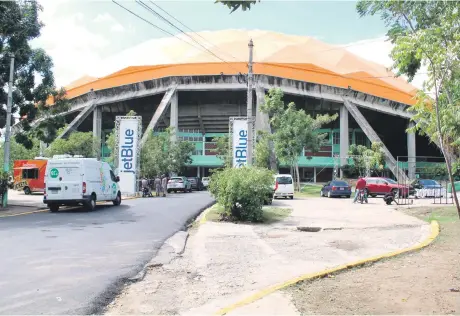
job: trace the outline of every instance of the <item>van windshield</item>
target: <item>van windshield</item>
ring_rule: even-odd
[[[282,177],[277,177],[276,180],[278,183],[279,184],[292,184],[292,178],[287,176],[280,176]]]

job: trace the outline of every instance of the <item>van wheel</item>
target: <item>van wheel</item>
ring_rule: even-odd
[[[294,196],[292,196],[288,197],[292,200],[294,199]]]
[[[85,203],[85,207],[89,210],[87,211],[94,211],[96,207],[96,196],[94,195],[92,195],[89,201]]]
[[[24,194],[29,195],[31,194],[31,189],[28,187],[24,187]]]
[[[121,204],[121,199],[122,201],[120,193],[118,193],[116,199],[112,201],[114,206],[117,206]]]
[[[51,212],[57,212],[59,209],[59,205],[57,204],[49,204],[49,208]]]

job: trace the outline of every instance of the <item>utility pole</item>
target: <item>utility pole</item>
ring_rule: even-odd
[[[8,89],[7,108],[6,123],[5,130],[4,153],[4,171],[7,175],[9,172],[10,148],[10,136],[11,122],[12,100],[13,79],[14,73],[14,60],[15,58],[13,53],[10,56],[11,63],[10,61],[10,69]],[[6,187],[5,192],[3,196],[3,207],[7,207],[8,197],[8,187]]]
[[[253,102],[252,103],[253,92],[253,42],[251,38],[248,45],[249,49],[248,77],[247,82],[248,82],[247,99],[247,119],[248,125],[247,158],[247,166],[251,166],[253,162],[253,118],[252,112]]]

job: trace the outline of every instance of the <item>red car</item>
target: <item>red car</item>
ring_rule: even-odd
[[[393,192],[395,196],[407,197],[409,192],[409,186],[400,185],[395,181],[391,179],[387,178],[375,177],[368,177],[370,178],[365,178],[366,182],[366,187],[367,195],[374,197],[378,195],[384,195],[388,193]]]

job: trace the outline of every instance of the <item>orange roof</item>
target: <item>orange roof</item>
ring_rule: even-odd
[[[394,78],[394,74],[383,66],[359,57],[349,52],[343,47],[329,45],[310,37],[288,35],[267,31],[223,30],[223,31],[193,33],[189,35],[210,49],[219,59],[194,43],[195,47],[176,38],[168,38],[156,39],[143,43],[107,60],[107,64],[126,68],[99,79],[91,78],[67,87],[68,99],[87,93],[90,89],[99,90],[154,79],[171,76],[210,75],[243,73],[247,72],[248,42],[252,37],[254,44],[254,73],[345,88],[350,87],[354,90],[406,104],[415,104],[416,88],[401,78]]]

